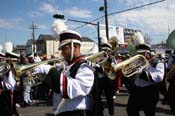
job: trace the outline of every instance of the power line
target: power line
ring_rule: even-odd
[[[108,14],[109,16],[112,15],[120,13],[125,12],[136,9],[148,6],[159,3],[167,0],[160,0],[162,1],[158,1],[150,3],[143,5],[131,8],[125,10],[119,11],[112,13]]]
[[[152,2],[147,4],[134,7],[128,9],[115,12],[108,14],[108,16],[111,16],[112,15],[121,13],[126,12],[131,10],[135,10],[136,9],[141,8],[155,4],[166,1],[167,0],[159,0],[161,1]],[[102,16],[97,18],[89,22],[90,23],[98,20],[106,16],[104,15]],[[88,24],[84,24],[78,27],[74,28],[74,30],[76,30]]]
[[[95,33],[98,31],[92,31],[94,32],[87,33],[84,35],[82,36],[87,36]]]

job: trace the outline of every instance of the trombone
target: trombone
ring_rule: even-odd
[[[61,58],[53,58],[55,59],[51,59],[39,62],[32,64],[23,65],[19,65],[15,64],[14,67],[16,74],[17,77],[29,70],[30,70],[40,65],[45,64],[53,63],[57,62],[61,62],[64,60]]]
[[[15,64],[11,63],[10,64],[8,63],[0,63],[0,77],[3,78],[10,68],[11,70],[12,68],[13,73],[15,76],[15,80],[20,83],[20,76],[28,71],[32,70],[30,71],[32,71],[33,68],[35,68],[40,65],[44,64],[55,63],[57,62],[62,63],[63,66],[63,59],[61,58],[53,58],[55,59],[51,59],[47,60],[32,64],[22,65]]]

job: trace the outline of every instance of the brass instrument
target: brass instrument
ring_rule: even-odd
[[[61,58],[53,58],[55,59],[51,59],[35,63],[31,64],[23,65],[14,65],[14,69],[16,74],[16,79],[15,79],[17,82],[17,86],[19,86],[20,82],[20,77],[22,74],[26,74],[27,72],[27,76],[32,77],[31,80],[32,80],[36,83],[31,86],[35,86],[41,84],[45,77],[46,77],[45,74],[34,74],[33,76],[33,72],[34,68],[35,68],[41,65],[52,63],[61,63],[64,67],[63,63],[63,59]]]
[[[139,70],[143,70],[148,64],[148,62],[146,58],[142,55],[138,54],[126,60],[116,64],[112,64],[112,68],[110,68],[110,66],[108,66],[106,62],[109,57],[106,52],[102,51],[100,52],[90,56],[87,56],[86,59],[94,63],[102,65],[105,67],[109,67],[107,69],[110,69],[107,72],[109,73],[107,74],[110,79],[113,80],[115,79],[116,73],[114,73],[121,69],[122,70],[122,74],[126,77],[130,77],[137,73],[138,68]]]
[[[39,62],[31,64],[23,65],[14,65],[15,70],[16,74],[17,77],[29,70],[30,70],[42,64],[47,64],[55,62],[61,62],[62,60],[62,58],[53,58],[55,59],[51,59]]]
[[[1,61],[0,66],[0,78],[3,78],[10,68],[10,65],[7,63],[2,62],[4,63],[2,63]]]
[[[112,66],[115,72],[116,71],[117,71],[121,69],[122,70],[122,74],[126,77],[130,77],[137,73],[137,69],[142,70],[148,65],[148,61],[146,59],[143,55],[138,55],[140,54],[136,55],[124,61],[117,64],[112,65]]]
[[[85,57],[85,59],[92,62],[97,64],[101,64],[105,62],[107,60],[108,56],[106,52],[104,51],[100,51],[102,52],[99,52],[95,54],[88,56]]]
[[[20,76],[25,73],[28,73],[28,75],[30,71],[31,74],[34,67],[35,68],[40,65],[45,64],[51,63],[60,62],[63,64],[62,60],[63,62],[62,58],[53,58],[55,59],[51,59],[47,60],[32,64],[22,65],[14,64],[12,65],[8,63],[0,63],[0,77],[1,77],[3,78],[9,69],[12,69],[13,73],[14,73],[16,82],[17,82],[17,85],[19,85],[20,81]],[[6,68],[9,67],[8,69]],[[29,72],[27,72],[28,70]]]
[[[170,81],[173,77],[174,79],[175,73],[175,64],[174,63],[171,67],[171,70],[170,68],[169,72],[166,73],[167,82],[168,81]]]

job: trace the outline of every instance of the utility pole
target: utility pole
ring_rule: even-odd
[[[34,54],[36,50],[35,45],[35,29],[37,29],[37,27],[32,20],[32,25],[30,25],[29,29],[32,29],[32,38],[33,50],[32,49],[33,53],[31,54]]]
[[[99,20],[97,23],[97,28],[98,40],[98,48],[99,48],[98,50],[100,53],[101,49],[101,44],[100,31]]]
[[[108,41],[109,39],[109,33],[108,29],[109,31],[108,26],[108,19],[107,6],[107,0],[104,0],[104,8],[105,14],[105,18],[106,32],[106,37]]]

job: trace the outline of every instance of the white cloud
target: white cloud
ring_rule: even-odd
[[[47,26],[43,24],[37,24],[37,27],[40,29],[47,29]]]
[[[43,3],[41,7],[40,6],[39,11],[41,11],[43,13],[53,14],[56,13],[60,13],[60,12],[57,7],[56,7],[49,3]]]
[[[92,16],[91,11],[85,9],[74,7],[70,8],[72,9],[66,9],[65,12],[67,14],[70,16],[74,17],[87,18],[91,18]]]
[[[42,3],[38,10],[30,12],[31,13],[28,13],[29,16],[34,17],[43,16],[45,14],[52,14],[52,15],[56,13],[61,14],[62,14],[62,11],[58,9],[59,8],[55,6],[51,3]]]
[[[34,17],[42,16],[43,14],[41,12],[37,11],[33,11],[33,12],[28,13],[29,16]]]
[[[99,0],[91,0],[95,2],[101,2],[99,3],[103,2],[102,3],[105,1]]]
[[[23,20],[19,18],[13,18],[15,19],[8,20],[4,19],[0,19],[0,28],[6,29],[10,29],[17,26],[18,24],[19,26],[19,23]]]
[[[13,25],[9,22],[3,19],[0,19],[0,28],[3,28],[8,29],[13,27]]]
[[[145,0],[147,1],[143,0],[119,0],[119,2],[121,2],[127,5],[128,6],[132,6],[133,7],[134,6],[146,4],[154,1],[152,0]],[[153,0],[156,1],[158,0]]]
[[[172,31],[175,27],[175,21],[174,23],[175,17],[175,12],[174,14],[175,8],[175,4],[172,4],[174,0],[167,0],[166,2],[158,3],[160,4],[150,6],[143,9],[139,9],[130,11],[123,13],[118,14],[110,17],[111,19],[110,18],[111,23],[116,25],[120,25],[126,28],[130,28],[139,29],[144,33],[146,33],[154,35],[164,35],[168,34],[168,28]],[[131,0],[134,1],[136,0]]]

